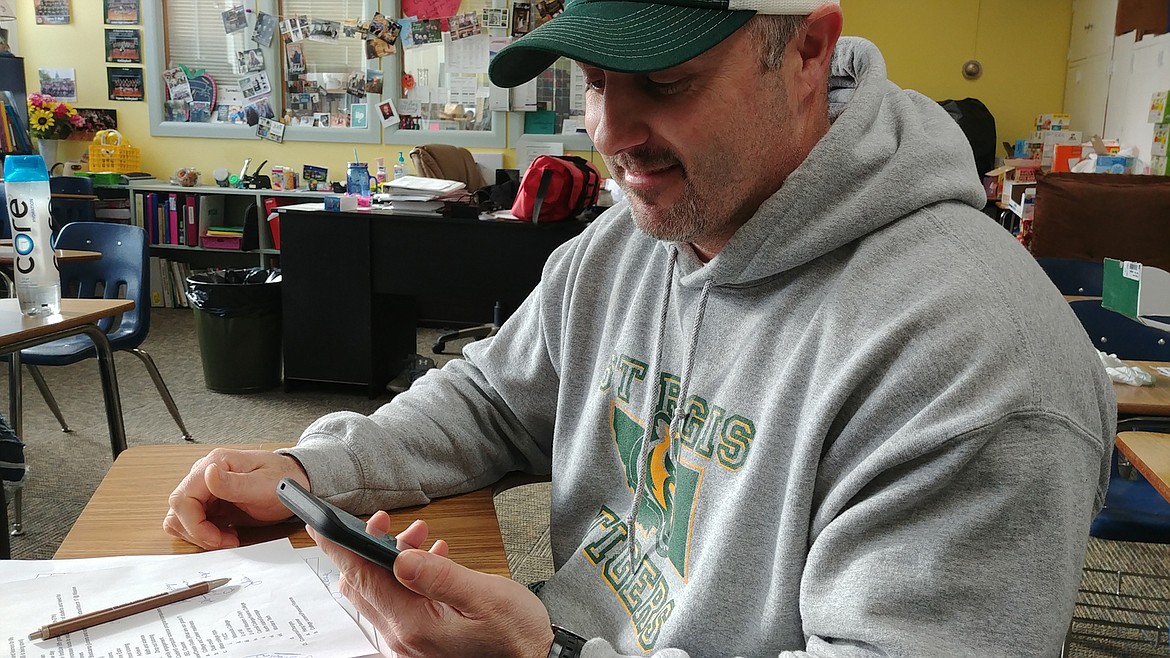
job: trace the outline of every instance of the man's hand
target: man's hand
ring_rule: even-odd
[[[276,496],[277,483],[284,477],[291,477],[309,489],[308,476],[297,461],[289,456],[261,450],[238,450],[217,448],[195,463],[189,473],[169,497],[169,510],[162,524],[166,532],[206,549],[239,547],[239,540],[235,527],[240,526],[269,524],[289,518],[291,514]]]
[[[530,658],[546,658],[553,639],[549,617],[541,601],[524,586],[509,579],[470,570],[447,559],[447,543],[437,540],[428,552],[413,550],[425,541],[428,531],[425,522],[417,521],[396,537],[403,552],[396,558],[393,574],[324,538],[310,528],[309,533],[341,570],[340,589],[363,616],[372,621],[398,655],[407,658],[426,656],[468,656]],[[367,531],[376,536],[388,534],[390,519],[386,512],[377,512],[368,522]]]

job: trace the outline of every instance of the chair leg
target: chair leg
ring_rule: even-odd
[[[63,432],[68,433],[73,432],[67,424],[57,403],[38,366],[26,364],[33,380],[47,405],[60,424]]]
[[[24,534],[23,523],[22,508],[23,488],[17,488],[13,493],[13,521],[12,525],[11,536],[21,536]]]
[[[181,431],[183,440],[191,441],[192,437],[185,426],[175,402],[153,360],[146,351],[137,348],[128,350],[143,362],[168,410]]]

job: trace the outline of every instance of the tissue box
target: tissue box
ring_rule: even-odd
[[[358,206],[358,197],[346,194],[347,195],[327,195],[324,199],[324,210],[329,211],[349,211],[356,210]]]
[[[1132,172],[1134,159],[1130,156],[1109,155],[1107,156],[1097,156],[1096,163],[1095,173],[1124,174]]]

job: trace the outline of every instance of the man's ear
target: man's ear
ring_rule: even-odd
[[[822,89],[827,79],[833,53],[843,28],[843,16],[839,5],[832,3],[823,5],[807,16],[805,27],[794,38],[792,44],[801,64],[797,75],[800,83],[807,84],[809,90]]]

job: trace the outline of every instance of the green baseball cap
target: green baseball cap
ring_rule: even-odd
[[[743,26],[753,15],[806,15],[822,5],[838,4],[840,0],[569,0],[562,13],[499,51],[490,64],[488,77],[499,87],[514,87],[533,79],[562,56],[607,70],[625,73],[648,73],[677,66],[711,49]]]

